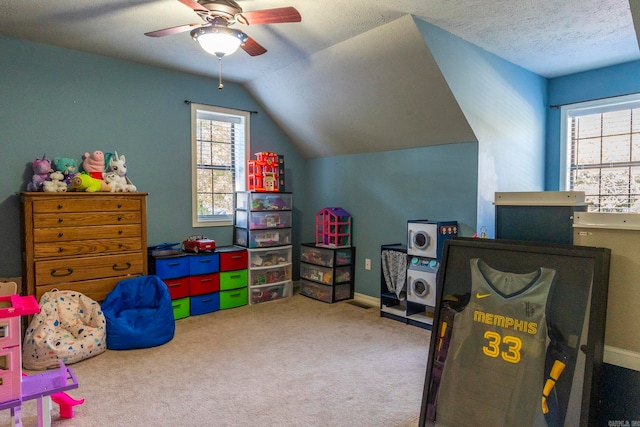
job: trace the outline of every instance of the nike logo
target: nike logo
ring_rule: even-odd
[[[477,299],[481,299],[491,296],[491,294],[484,294],[476,293],[476,297]]]

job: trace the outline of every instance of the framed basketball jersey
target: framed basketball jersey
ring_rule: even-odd
[[[603,351],[607,285],[610,253],[609,249],[577,247],[565,245],[481,239],[456,238],[446,242],[438,285],[436,313],[430,346],[420,420],[420,426],[530,426],[597,425],[598,398]]]

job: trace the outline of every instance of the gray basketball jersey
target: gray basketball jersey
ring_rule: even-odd
[[[531,273],[521,274],[495,270],[479,258],[470,259],[471,279],[471,294],[469,302],[454,318],[451,340],[437,397],[436,425],[455,426],[533,426],[543,419],[541,407],[541,392],[544,382],[544,368],[547,339],[546,314],[548,296],[556,271],[546,268],[539,268]]]

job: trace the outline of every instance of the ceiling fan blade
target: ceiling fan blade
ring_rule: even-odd
[[[254,24],[268,24],[294,22],[301,22],[301,16],[297,10],[293,7],[284,7],[282,8],[268,9],[255,11],[243,12],[237,15],[236,19],[240,22],[247,25]]]
[[[194,0],[177,0],[180,2],[195,11],[209,12],[208,9],[207,9],[200,4],[198,3]]]
[[[167,28],[150,32],[145,33],[146,36],[155,37],[160,37],[179,33],[184,32],[203,26],[203,24],[197,23],[195,24],[187,24],[179,26]]]
[[[240,46],[243,50],[251,56],[256,56],[261,55],[267,52],[265,48],[249,36],[246,41]]]

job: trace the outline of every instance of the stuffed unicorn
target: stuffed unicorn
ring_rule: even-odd
[[[127,176],[127,169],[126,160],[124,155],[118,156],[117,150],[112,154],[107,152],[106,159],[106,169],[105,178],[108,174],[108,179],[115,191],[122,192],[136,192],[137,188],[132,183]]]

